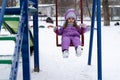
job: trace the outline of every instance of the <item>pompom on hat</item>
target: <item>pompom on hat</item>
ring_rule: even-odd
[[[65,20],[67,20],[67,19],[72,17],[73,18],[76,20],[77,20],[77,15],[75,10],[73,9],[68,9],[65,14]]]

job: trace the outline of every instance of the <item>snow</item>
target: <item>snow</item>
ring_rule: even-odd
[[[34,60],[33,62],[34,57],[32,56],[30,56],[30,64],[31,80],[97,80],[97,34],[95,29],[94,32],[93,46],[92,53],[92,61],[91,65],[90,65],[87,64],[88,60],[89,42],[90,36],[90,31],[84,34],[85,38],[85,44],[83,53],[80,57],[76,57],[75,55],[75,51],[74,47],[70,47],[69,50],[70,53],[69,58],[66,59],[62,58],[62,56],[61,47],[57,47],[56,44],[56,36],[54,32],[53,33],[53,28],[47,28],[46,26],[49,24],[43,24],[45,25],[45,28],[39,28],[39,48],[40,66],[40,72],[35,72],[33,71],[34,65],[33,66]],[[111,22],[111,25],[109,26],[103,26],[103,23],[102,26],[102,74],[103,80],[120,80],[120,75],[119,77],[120,69],[120,63],[119,65],[120,57],[120,53],[119,55],[120,49],[120,42],[119,44],[120,38],[120,25],[118,26],[114,26],[114,23],[116,22]],[[7,41],[7,42],[0,41],[0,55],[2,54],[13,53],[14,49],[14,42]],[[1,74],[0,80],[8,80],[11,67],[11,65],[7,64],[0,64],[0,76]],[[22,80],[23,76],[22,75],[22,61],[20,58],[20,61],[18,73],[17,80]],[[89,22],[84,22],[89,24],[91,23]],[[3,32],[5,32],[4,30]]]

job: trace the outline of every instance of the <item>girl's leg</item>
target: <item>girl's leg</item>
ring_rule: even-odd
[[[63,37],[62,38],[62,52],[64,50],[68,50],[69,49],[70,41],[70,37],[65,36]]]
[[[79,45],[81,45],[80,40],[80,38],[78,37],[74,37],[73,39],[72,37],[72,42],[75,47],[76,52],[76,56],[79,56],[77,57],[81,56],[81,54],[83,50],[81,46]]]
[[[72,44],[76,47],[81,45],[80,40],[80,38],[78,37],[73,37],[72,40]]]

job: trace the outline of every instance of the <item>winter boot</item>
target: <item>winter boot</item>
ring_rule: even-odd
[[[83,48],[80,46],[79,45],[76,49],[76,56],[79,56],[77,57],[81,56],[81,55],[83,52]]]
[[[64,50],[63,53],[63,58],[68,58],[69,54],[68,50]]]

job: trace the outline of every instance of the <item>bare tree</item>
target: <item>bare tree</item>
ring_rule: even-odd
[[[110,21],[109,10],[108,0],[103,0],[102,4],[103,6],[103,14],[104,22],[104,26],[109,26],[110,25]]]
[[[2,0],[0,0],[0,5],[2,5]]]
[[[7,6],[9,7],[12,6],[16,6],[16,0],[8,0]]]
[[[51,4],[55,2],[55,0],[39,0],[40,3],[45,4]]]
[[[8,0],[7,5],[8,7],[12,6],[16,6],[16,0]],[[4,0],[0,0],[0,5],[2,5],[2,1]]]

